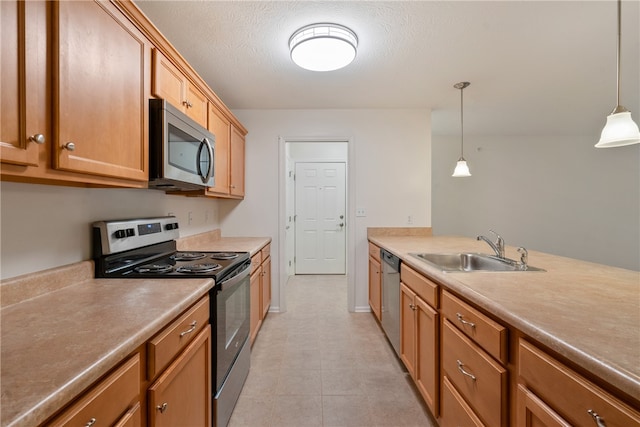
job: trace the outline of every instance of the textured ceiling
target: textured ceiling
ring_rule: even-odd
[[[464,80],[472,82],[464,92],[465,134],[593,134],[594,144],[607,116],[616,104],[616,1],[611,1],[286,1],[160,1],[138,0],[137,4],[151,20],[231,109],[285,109],[428,108],[433,110],[432,127],[435,134],[454,134],[459,131],[460,93],[452,85]],[[360,43],[355,61],[343,70],[321,73],[300,69],[290,61],[287,42],[292,33],[300,27],[317,22],[334,22],[350,27],[358,35]],[[640,121],[640,0],[623,1],[622,104],[631,110],[636,123]]]

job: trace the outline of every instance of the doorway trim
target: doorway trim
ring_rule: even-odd
[[[355,209],[355,161],[355,146],[353,137],[287,137],[279,136],[279,178],[278,207],[279,241],[283,243],[279,245],[280,271],[280,312],[286,311],[286,288],[289,275],[289,269],[287,265],[287,251],[293,248],[287,248],[286,240],[287,212],[287,180],[289,161],[287,157],[287,144],[294,143],[347,143],[347,159],[334,159],[346,162],[346,222],[347,226],[346,243],[347,306],[350,312],[356,312],[355,301],[355,221],[354,215]]]

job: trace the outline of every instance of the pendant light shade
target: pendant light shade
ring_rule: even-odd
[[[344,67],[351,63],[355,57],[358,41],[356,34],[348,28],[341,25],[329,23],[318,23],[303,27],[296,31],[289,40],[289,47],[292,60],[300,67],[312,71],[333,71]]]
[[[461,154],[456,166],[452,175],[454,177],[467,177],[471,176],[469,168],[466,161],[463,156],[464,133],[463,132],[463,90],[471,84],[468,82],[461,82],[454,85],[454,88],[460,89],[460,94],[461,98],[460,109],[461,136]]]
[[[640,131],[637,124],[633,120],[629,111],[624,107],[620,105],[620,74],[621,52],[621,0],[617,1],[617,27],[618,31],[617,36],[617,106],[608,117],[604,128],[603,128],[599,142],[594,146],[597,148],[606,148],[617,147],[640,143]]]

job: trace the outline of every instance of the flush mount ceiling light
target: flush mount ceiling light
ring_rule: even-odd
[[[637,125],[631,117],[631,113],[624,107],[620,105],[620,87],[621,27],[621,0],[617,1],[617,27],[618,31],[617,36],[617,106],[607,118],[606,124],[602,131],[600,141],[594,146],[597,148],[604,148],[617,147],[640,143],[640,131]]]
[[[345,67],[355,59],[358,40],[356,34],[348,28],[338,24],[328,23],[317,23],[300,28],[289,38],[289,46],[291,58],[298,66],[311,71],[331,71]]]
[[[460,90],[461,101],[460,106],[461,136],[461,155],[457,163],[453,174],[451,175],[454,177],[466,177],[471,176],[467,163],[463,156],[463,143],[464,139],[463,134],[463,90],[470,85],[470,82],[460,82],[456,84],[453,87]]]

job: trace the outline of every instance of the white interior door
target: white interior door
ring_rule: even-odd
[[[301,162],[296,163],[295,182],[295,274],[345,274],[346,221],[345,214],[346,195],[345,186],[345,163]]]

